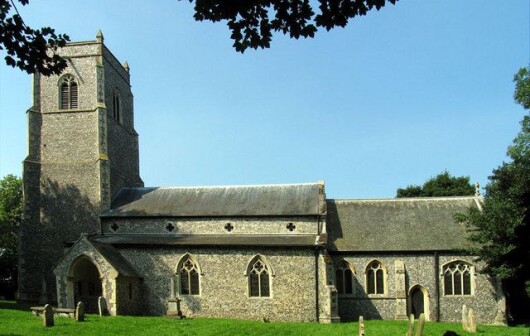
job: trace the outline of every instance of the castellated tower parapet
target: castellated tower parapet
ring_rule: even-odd
[[[55,280],[52,270],[68,243],[74,241],[83,233],[94,233],[100,230],[99,214],[110,207],[111,198],[123,187],[138,187],[144,186],[139,174],[138,135],[134,128],[134,111],[128,64],[122,65],[104,44],[103,34],[99,31],[95,41],[70,43],[60,50],[60,55],[67,59],[68,66],[61,75],[46,77],[35,73],[33,80],[33,106],[27,111],[28,125],[28,155],[24,161],[24,220],[19,232],[19,284],[18,299],[22,302],[54,302],[56,295]]]

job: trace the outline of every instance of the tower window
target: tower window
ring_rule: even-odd
[[[60,109],[78,109],[78,87],[77,83],[75,79],[72,75],[66,75],[61,79],[60,84]]]
[[[113,97],[113,118],[120,123],[122,122],[121,107],[121,100],[120,95],[118,90],[117,88],[114,92]]]

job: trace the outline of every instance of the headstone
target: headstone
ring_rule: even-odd
[[[363,316],[359,316],[359,336],[365,336],[365,332],[364,321]]]
[[[468,329],[468,312],[467,307],[468,306],[464,305],[462,307],[462,327],[464,331],[467,331]]]
[[[406,332],[406,336],[413,336],[414,328],[414,314],[410,314],[407,333]]]
[[[476,333],[476,317],[473,309],[471,308],[470,307],[468,314],[468,331],[471,333]]]
[[[47,304],[44,306],[43,315],[43,325],[46,327],[50,327],[54,326],[54,313],[53,308],[51,305]]]
[[[84,303],[80,301],[77,305],[75,313],[75,320],[79,322],[80,322],[84,321],[85,317],[85,307]]]
[[[100,296],[98,299],[98,305],[99,315],[101,316],[105,316],[109,315],[109,313],[106,300],[105,298]]]
[[[425,314],[423,313],[421,313],[418,320],[418,324],[415,332],[415,336],[423,336],[423,333],[425,321]]]

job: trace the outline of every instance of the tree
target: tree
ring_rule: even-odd
[[[365,15],[374,8],[379,10],[387,3],[395,4],[398,0],[319,0],[318,15],[315,12],[310,0],[188,0],[195,3],[195,11],[194,18],[198,21],[207,20],[213,22],[226,21],[228,28],[232,31],[231,38],[234,42],[233,47],[238,51],[243,53],[247,48],[269,48],[272,38],[273,31],[282,33],[296,39],[302,37],[306,38],[315,36],[318,26],[328,31],[338,26],[345,27],[351,18]],[[19,68],[29,74],[39,72],[44,75],[60,74],[67,65],[66,61],[57,54],[57,49],[65,45],[69,39],[68,35],[61,34],[57,35],[51,27],[45,27],[35,30],[25,24],[15,5],[16,1],[23,5],[29,4],[29,0],[0,0],[0,50],[5,49],[8,54],[5,58],[6,63],[11,66]]]
[[[61,58],[57,53],[58,48],[64,46],[69,39],[67,35],[59,34],[58,36],[53,29],[49,27],[44,27],[40,29],[33,29],[25,24],[16,7],[14,0],[0,0],[0,50],[5,49],[8,55],[5,58],[6,63],[12,67],[16,67],[30,74],[38,72],[44,75],[60,74],[67,64],[65,59]],[[30,0],[16,0],[23,5],[27,5]],[[15,14],[11,14],[14,10]]]
[[[398,0],[319,0],[318,14],[316,14],[310,1],[305,0],[188,0],[195,3],[195,11],[194,18],[198,21],[208,20],[214,22],[225,20],[232,33],[231,37],[234,41],[233,47],[239,52],[243,52],[248,48],[269,48],[272,36],[272,31],[280,32],[293,38],[308,37],[314,37],[318,27],[324,28],[328,31],[338,26],[345,27],[349,20],[357,16],[365,15],[374,8],[379,10],[387,3],[395,4]]]
[[[22,179],[13,175],[6,175],[0,182],[0,295],[12,298],[17,287],[17,237],[16,232],[22,219]]]
[[[470,184],[470,177],[452,177],[446,170],[436,176],[431,178],[424,183],[423,186],[414,185],[410,185],[405,188],[398,188],[396,198],[408,197],[428,197],[451,196],[459,196],[472,195],[476,192],[474,186]]]
[[[521,123],[521,130],[506,152],[511,161],[502,163],[489,178],[482,209],[469,209],[467,213],[458,215],[456,220],[467,223],[471,241],[475,243],[477,247],[469,251],[487,264],[483,271],[502,280],[507,299],[508,306],[511,316],[515,322],[529,322],[528,306],[530,305],[530,148],[530,112],[523,119]],[[523,68],[515,75],[514,79],[516,86],[514,97],[516,102],[520,104],[526,109],[530,109],[530,68]]]

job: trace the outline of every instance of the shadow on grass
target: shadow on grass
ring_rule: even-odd
[[[31,306],[30,304],[20,304],[15,301],[0,301],[0,309],[20,310],[23,311],[29,311]],[[5,334],[0,334],[0,336],[5,336]]]

